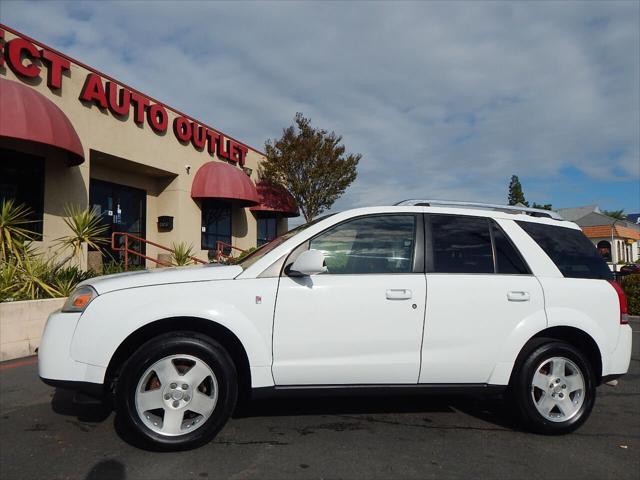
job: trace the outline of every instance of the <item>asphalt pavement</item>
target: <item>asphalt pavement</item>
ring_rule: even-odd
[[[630,372],[615,387],[601,386],[591,419],[580,429],[571,435],[552,437],[524,433],[499,399],[467,397],[429,397],[411,396],[269,400],[255,401],[230,421],[214,441],[196,450],[176,453],[160,453],[145,451],[132,446],[117,426],[114,414],[94,407],[74,405],[71,393],[56,390],[41,383],[37,376],[37,366],[33,357],[0,364],[0,478],[4,480],[33,479],[130,480],[139,479],[350,478],[446,478],[616,479],[640,480],[640,321],[632,321],[634,344]]]

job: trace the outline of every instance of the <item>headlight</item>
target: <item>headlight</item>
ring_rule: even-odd
[[[85,309],[92,300],[98,296],[97,292],[91,286],[84,286],[76,289],[68,298],[62,308],[62,312],[83,312]]]

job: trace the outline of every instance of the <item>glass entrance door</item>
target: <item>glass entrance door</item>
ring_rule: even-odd
[[[106,262],[110,260],[109,256],[118,262],[124,262],[124,252],[115,251],[111,249],[110,239],[113,232],[125,232],[145,239],[146,233],[146,192],[143,190],[108,182],[90,179],[90,203],[100,214],[103,224],[108,227],[109,245],[105,250],[106,256]],[[145,243],[129,239],[129,248],[145,255]],[[144,265],[144,259],[133,255],[129,255],[129,265]],[[124,237],[118,237],[118,246],[124,246]]]

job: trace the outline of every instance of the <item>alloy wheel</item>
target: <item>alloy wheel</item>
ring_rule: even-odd
[[[204,362],[196,357],[188,355],[171,355],[158,360],[147,369],[139,380],[135,393],[135,404],[138,415],[145,425],[155,433],[165,436],[176,436],[185,434],[200,428],[211,416],[217,403],[219,390],[216,376],[210,367]]]
[[[564,357],[551,357],[540,363],[533,375],[530,391],[535,407],[540,414],[546,419],[553,422],[564,422],[571,419],[580,411],[585,399],[586,386],[584,377],[581,371],[573,361]]]

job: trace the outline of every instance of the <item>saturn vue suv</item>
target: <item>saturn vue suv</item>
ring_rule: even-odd
[[[303,391],[309,393],[439,392],[504,392],[528,430],[548,435],[572,432],[587,420],[595,403],[596,387],[628,372],[632,340],[624,294],[594,246],[576,226],[550,211],[506,206],[413,199],[392,206],[361,208],[327,216],[292,230],[234,264],[155,269],[98,277],[81,283],[62,308],[49,317],[39,350],[39,375],[46,384],[110,400],[120,418],[141,441],[159,449],[183,449],[205,444],[219,432],[234,410],[238,399]]]

